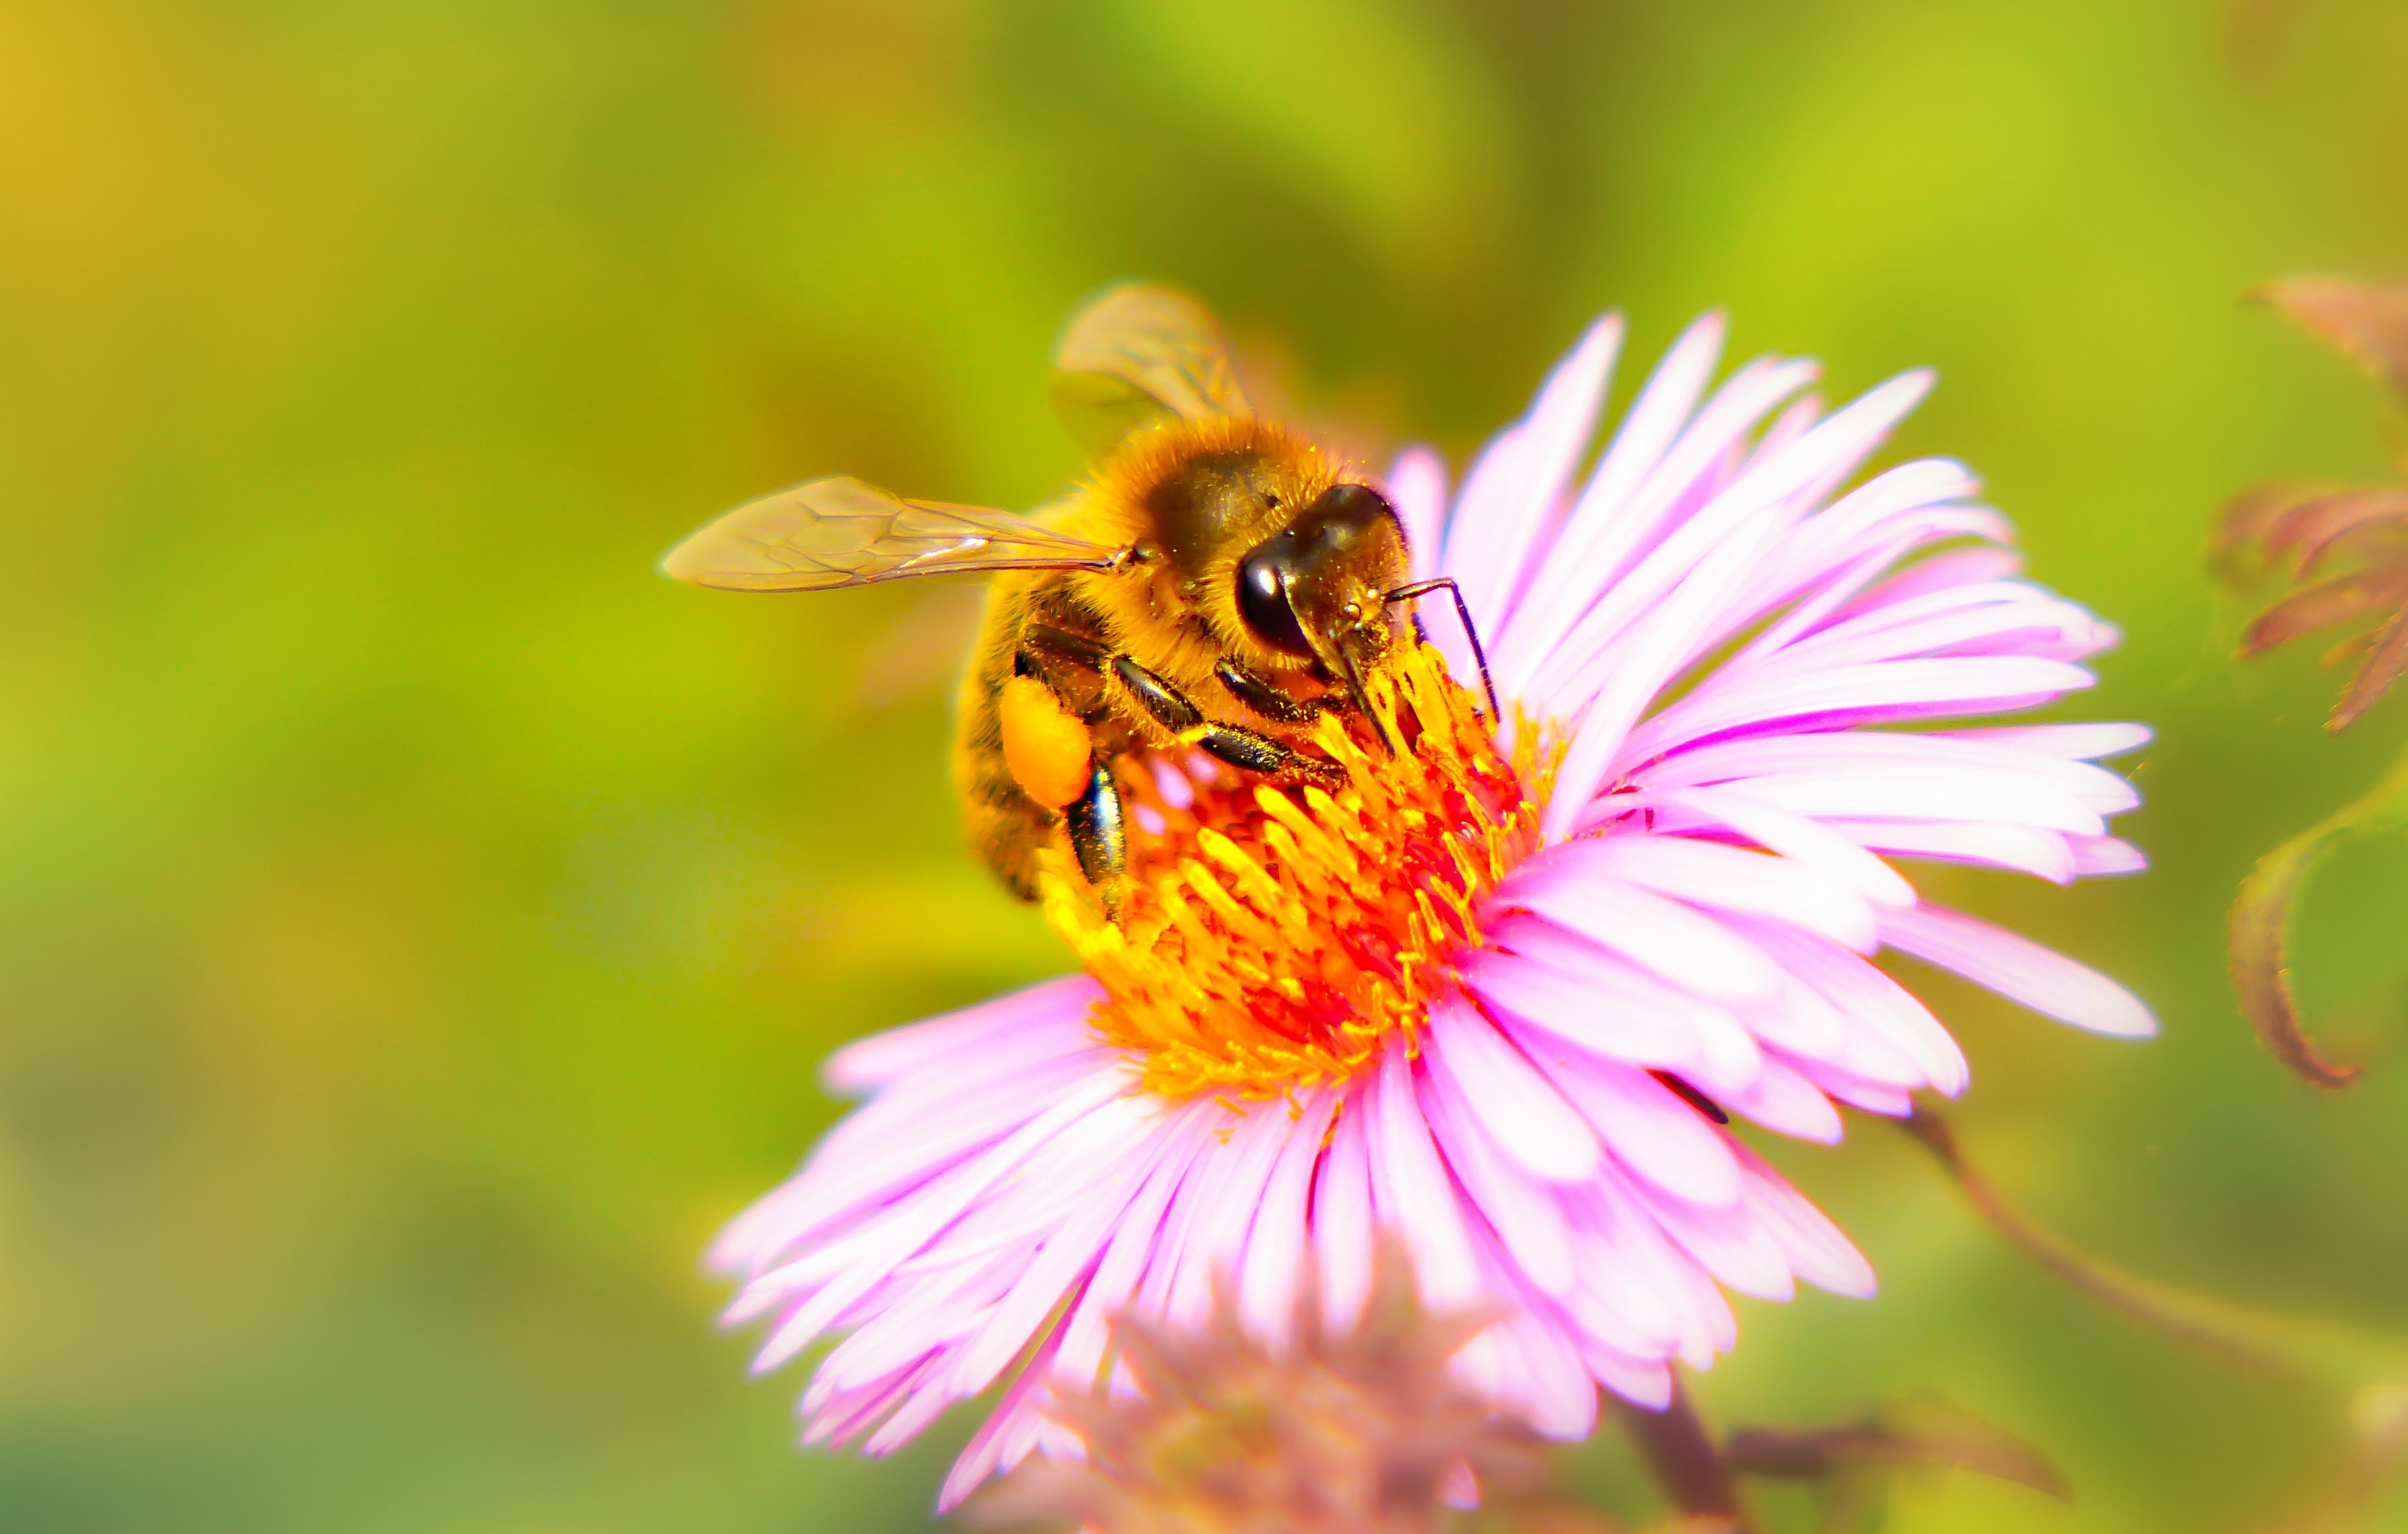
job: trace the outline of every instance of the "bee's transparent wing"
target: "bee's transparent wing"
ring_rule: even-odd
[[[1111,567],[1122,554],[1114,548],[1063,534],[1002,510],[931,502],[907,501],[853,478],[818,480],[740,506],[690,536],[661,561],[662,573],[696,585],[740,591],[803,591],[852,586],[919,575],[1035,568]]]
[[[1052,392],[1057,412],[1074,436],[1092,452],[1102,453],[1133,429],[1167,416],[1191,421],[1251,414],[1251,409],[1232,369],[1224,335],[1212,314],[1196,298],[1179,290],[1157,284],[1126,284],[1110,289],[1073,316],[1055,349]]]

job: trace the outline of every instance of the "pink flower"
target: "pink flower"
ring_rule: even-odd
[[[1496,1316],[1453,1360],[1458,1379],[1555,1437],[1590,1431],[1599,1386],[1660,1406],[1674,1358],[1702,1369],[1736,1340],[1725,1291],[1785,1299],[1797,1281],[1866,1297],[1874,1276],[1848,1239],[1718,1120],[1727,1113],[1788,1137],[1835,1141],[1842,1105],[1899,1115],[1916,1088],[1961,1092],[1968,1067],[1947,1031],[1869,958],[1885,943],[2080,1027],[2135,1037],[2155,1025],[2122,986],[2016,934],[1923,901],[1884,854],[2014,868],[2059,882],[2143,866],[2102,821],[2137,802],[2126,781],[2093,763],[2148,738],[2128,724],[1895,729],[2032,709],[2092,681],[2077,663],[2115,638],[2086,611],[2016,578],[2008,528],[1958,464],[1919,459],[1840,492],[1930,383],[1909,373],[1824,416],[1805,361],[1757,359],[1709,393],[1724,323],[1709,315],[1676,343],[1583,480],[1621,322],[1600,321],[1474,464],[1451,506],[1439,458],[1409,452],[1387,479],[1422,569],[1459,581],[1513,724],[1493,729],[1426,660],[1408,666],[1383,708],[1411,711],[1422,743],[1394,763],[1324,742],[1354,774],[1354,792],[1262,794],[1201,762],[1158,762],[1134,812],[1153,902],[1115,927],[1058,884],[1048,908],[1089,971],[853,1044],[830,1061],[828,1082],[868,1100],[718,1240],[711,1261],[741,1283],[729,1321],[769,1320],[763,1370],[839,1332],[805,1394],[806,1440],[896,1448],[956,1402],[1010,1381],[945,1487],[947,1505],[1033,1450],[1077,1455],[1081,1441],[1048,1405],[1119,1374],[1109,1321],[1200,1326],[1226,1283],[1246,1326],[1277,1350],[1310,1261],[1334,1325],[1360,1312],[1383,1230],[1402,1239],[1428,1305]],[[1431,611],[1429,637],[1472,676],[1451,616]]]

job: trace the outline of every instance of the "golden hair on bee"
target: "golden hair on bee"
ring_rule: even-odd
[[[1100,542],[1136,547],[1151,558],[1153,580],[1138,581],[1112,575],[1073,577],[1073,583],[1124,644],[1134,643],[1170,669],[1183,685],[1203,686],[1221,657],[1234,651],[1257,672],[1284,673],[1310,668],[1312,660],[1264,644],[1240,613],[1236,572],[1240,560],[1344,478],[1348,466],[1306,437],[1281,423],[1251,416],[1166,423],[1140,432],[1097,468],[1064,528]]]

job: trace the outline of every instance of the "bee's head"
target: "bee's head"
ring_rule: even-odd
[[[1246,553],[1237,567],[1238,611],[1255,638],[1275,651],[1315,661],[1348,692],[1378,729],[1361,681],[1364,672],[1385,658],[1398,641],[1398,621],[1384,595],[1400,581],[1407,566],[1406,545],[1399,519],[1383,495],[1361,483],[1340,483],[1327,489],[1284,526]]]

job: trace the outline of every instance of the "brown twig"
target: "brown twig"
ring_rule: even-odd
[[[1612,1397],[1625,1430],[1669,1498],[1684,1515],[1721,1515],[1742,1531],[1750,1528],[1734,1483],[1712,1438],[1676,1378],[1672,1398],[1662,1412],[1652,1411]]]
[[[2091,1256],[2030,1221],[2010,1205],[1965,1158],[1949,1122],[1927,1105],[1919,1104],[1900,1126],[1934,1154],[1986,1223],[2013,1245],[2081,1293],[2141,1322],[2181,1337],[2240,1362],[2289,1375],[2308,1377],[2313,1374],[2284,1350],[2256,1336],[2251,1320],[2216,1303],[2131,1274]]]

